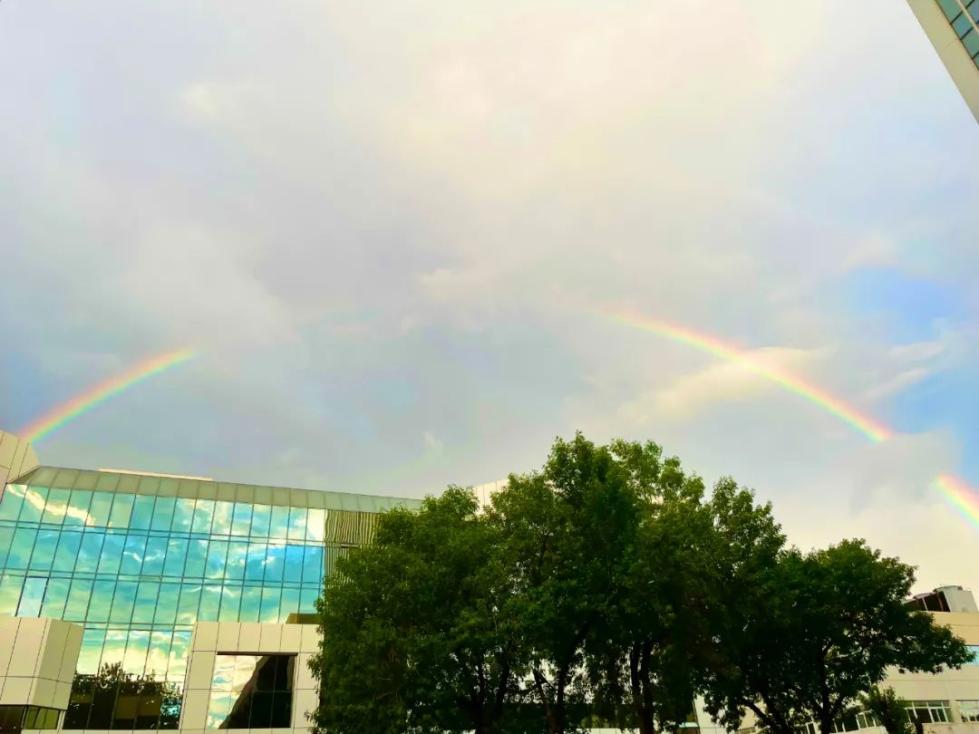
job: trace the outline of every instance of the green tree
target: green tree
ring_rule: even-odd
[[[622,565],[614,576],[608,602],[586,642],[586,659],[596,703],[622,728],[638,727],[641,734],[675,728],[690,716],[697,683],[697,655],[709,642],[708,612],[713,591],[708,559],[703,555],[710,549],[711,517],[702,501],[703,485],[699,478],[685,476],[676,458],[661,460],[661,449],[654,444],[612,443],[611,451],[626,469],[630,481],[642,500],[640,523],[629,544],[622,546]]]
[[[823,734],[831,734],[834,721],[862,694],[882,681],[889,667],[935,673],[945,666],[957,668],[969,660],[966,645],[927,614],[904,604],[914,580],[913,568],[893,558],[884,557],[860,540],[847,540],[829,548],[804,554],[794,549],[783,552],[768,573],[759,578],[762,596],[746,607],[726,611],[738,615],[725,626],[718,641],[724,674],[712,677],[706,690],[708,709],[730,725],[738,720],[743,709],[751,709],[764,727],[778,734],[789,734],[803,721],[814,720]]]
[[[427,498],[418,514],[397,509],[381,518],[375,543],[340,560],[337,574],[328,580],[320,607],[322,644],[310,667],[320,680],[321,702],[313,717],[317,731],[334,734],[472,731],[481,734],[497,732],[520,670],[510,622],[502,613],[509,582],[493,553],[498,543],[493,524],[476,514],[477,504],[471,492],[451,487],[439,499]]]
[[[527,687],[542,711],[548,733],[559,734],[578,729],[579,721],[568,721],[572,704],[583,702],[588,692],[586,643],[614,606],[621,602],[620,589],[628,549],[633,546],[642,510],[638,479],[643,467],[629,467],[624,453],[625,447],[597,446],[579,434],[571,441],[556,440],[542,472],[510,477],[507,487],[493,498],[492,518],[502,532],[504,563],[510,570],[514,584],[507,615],[517,623],[522,654],[528,663]]]
[[[876,719],[888,734],[911,734],[912,728],[907,715],[907,701],[897,696],[892,687],[882,688],[875,686],[859,697],[859,702],[862,708]]]

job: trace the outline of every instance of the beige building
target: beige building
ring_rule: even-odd
[[[911,8],[975,118],[979,121],[979,0],[907,0]]]

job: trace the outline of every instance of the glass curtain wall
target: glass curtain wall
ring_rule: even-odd
[[[84,632],[76,679],[64,728],[177,728],[193,622],[206,620],[268,622],[284,622],[290,613],[312,613],[321,588],[326,564],[324,538],[327,511],[323,509],[99,490],[98,482],[117,475],[88,473],[99,477],[90,488],[9,484],[0,501],[0,614],[51,617],[83,624]]]

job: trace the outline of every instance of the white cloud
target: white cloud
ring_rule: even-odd
[[[698,372],[683,375],[664,388],[653,391],[649,396],[657,413],[673,418],[690,419],[702,410],[720,402],[741,401],[753,398],[764,392],[783,389],[743,364],[735,362],[720,362],[709,366]],[[751,362],[798,374],[824,356],[817,350],[808,350],[785,348],[766,348],[744,353]],[[621,408],[626,414],[640,409],[638,405],[627,406]]]

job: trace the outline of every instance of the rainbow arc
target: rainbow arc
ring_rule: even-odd
[[[841,398],[792,373],[761,361],[748,351],[725,342],[712,335],[695,331],[685,326],[627,311],[607,311],[606,315],[621,324],[644,331],[699,350],[731,363],[736,364],[802,398],[844,422],[874,443],[880,443],[892,437],[896,432]],[[974,523],[979,524],[979,494],[961,480],[947,473],[937,476],[933,483],[951,505]]]
[[[180,349],[155,356],[138,363],[124,372],[91,387],[82,393],[51,409],[19,432],[21,436],[32,442],[39,441],[54,431],[109,399],[133,387],[154,376],[188,361],[197,354],[191,349]]]

